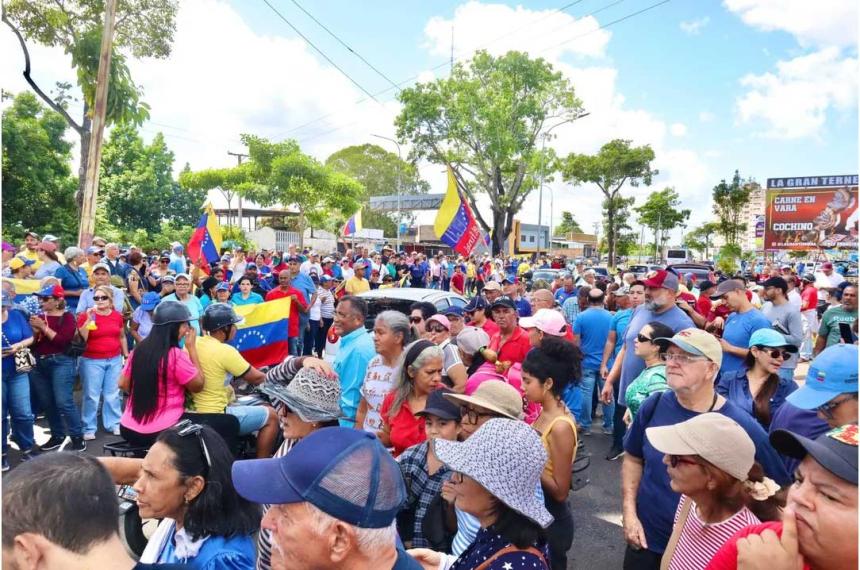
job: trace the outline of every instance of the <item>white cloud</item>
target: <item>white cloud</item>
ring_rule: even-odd
[[[452,20],[439,17],[432,17],[425,27],[426,46],[431,54],[448,57],[450,53],[453,27],[454,55],[457,60],[470,58],[476,49],[486,49],[490,54],[499,55],[512,50],[528,51],[531,55],[553,60],[567,54],[592,57],[599,57],[604,55],[611,33],[605,30],[596,31],[599,25],[595,17],[576,18],[567,13],[554,10],[530,10],[521,6],[512,7],[501,4],[487,4],[473,0],[457,6]]]
[[[687,127],[682,123],[673,123],[670,128],[670,132],[673,136],[678,137],[684,137],[687,133]]]
[[[802,46],[834,46],[851,47],[857,45],[858,23],[858,0],[724,0],[724,4],[728,10],[740,16],[746,24],[764,31],[783,31],[793,35]]]
[[[699,121],[703,123],[710,123],[715,119],[715,115],[711,112],[707,111],[701,111],[698,115]]]
[[[687,21],[681,21],[679,25],[680,29],[685,33],[689,35],[696,35],[700,34],[702,29],[708,25],[710,18],[706,16],[698,19]]]
[[[856,57],[842,57],[839,48],[831,47],[789,60],[778,61],[775,72],[768,72],[760,75],[748,74],[739,81],[747,90],[736,102],[738,119],[742,123],[755,123],[762,120],[766,128],[758,133],[764,137],[793,139],[816,136],[818,131],[824,125],[829,110],[846,111],[856,106],[858,94],[857,75],[858,61]]]

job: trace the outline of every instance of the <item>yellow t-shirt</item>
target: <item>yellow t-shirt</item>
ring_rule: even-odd
[[[34,261],[35,263],[31,266],[32,272],[39,268],[42,264],[42,262],[39,258],[37,250],[31,251],[24,246],[17,255],[17,256],[25,259]]]
[[[519,264],[518,269],[517,271],[518,275],[522,275],[527,272],[531,269],[530,265],[526,262],[523,262]]]
[[[347,280],[345,284],[345,289],[347,294],[352,295],[364,292],[370,290],[370,285],[368,279],[358,278],[353,276],[353,277]]]
[[[474,279],[476,276],[476,267],[474,263],[468,263],[467,266],[466,274],[467,278]]]
[[[204,377],[204,388],[199,392],[191,394],[194,406],[194,411],[202,413],[224,413],[231,396],[230,380],[246,373],[251,365],[244,359],[236,348],[208,336],[197,337],[196,345],[199,359]]]

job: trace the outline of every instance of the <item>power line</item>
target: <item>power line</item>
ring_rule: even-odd
[[[292,29],[312,48],[330,64],[334,67],[364,93],[373,100],[378,103],[379,102],[373,94],[372,94],[354,79],[345,71],[340,67],[309,39],[267,0],[262,0],[276,15]]]
[[[384,79],[396,89],[399,90],[399,87],[387,76],[368,61],[356,51],[342,40],[327,27],[309,12],[296,0],[291,0],[298,8],[346,49],[354,55],[377,74]]]

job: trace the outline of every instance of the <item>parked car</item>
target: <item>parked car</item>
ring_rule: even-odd
[[[649,270],[647,265],[632,265],[628,267],[627,272],[633,273],[636,279],[640,279],[644,278],[645,274],[647,274]]]
[[[562,270],[558,269],[544,268],[533,270],[531,277],[530,282],[533,283],[539,280],[544,280],[551,283]]]
[[[410,312],[410,307],[414,302],[424,301],[432,303],[439,312],[451,306],[463,307],[468,303],[465,298],[455,293],[438,290],[419,288],[391,288],[387,289],[375,289],[357,295],[368,302],[368,314],[364,324],[368,331],[372,331],[376,317],[380,313],[387,310],[396,310],[408,316]],[[331,363],[336,356],[339,345],[339,338],[332,326],[327,337],[324,358]]]
[[[696,281],[700,282],[708,279],[710,273],[713,269],[712,267],[704,264],[690,263],[671,264],[669,268],[675,271],[682,277],[687,274],[691,274],[695,276]]]

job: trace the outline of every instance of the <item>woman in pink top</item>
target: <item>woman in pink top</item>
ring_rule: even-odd
[[[134,445],[152,446],[160,432],[174,426],[183,416],[186,390],[197,393],[204,387],[204,379],[196,349],[196,331],[188,323],[192,316],[190,310],[182,303],[175,301],[162,301],[154,311],[152,331],[131,353],[120,377],[119,387],[130,395],[120,423],[121,436]],[[187,353],[181,349],[185,346]]]

